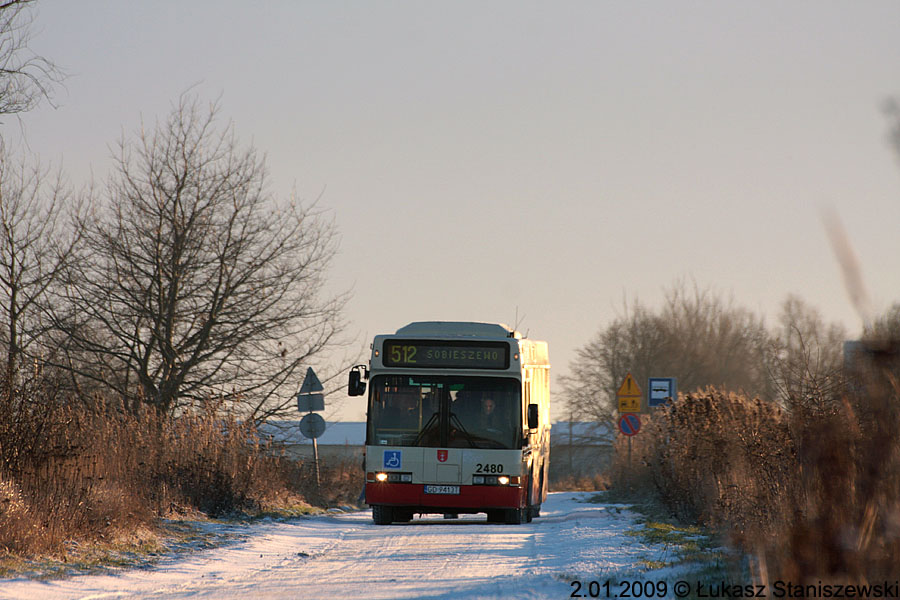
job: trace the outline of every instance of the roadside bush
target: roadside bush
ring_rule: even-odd
[[[847,390],[836,409],[826,414],[794,414],[793,433],[797,441],[801,488],[793,518],[783,534],[776,539],[757,542],[764,549],[758,559],[771,571],[794,580],[814,582],[823,576],[857,581],[896,580],[896,569],[900,561],[900,388],[900,341],[890,342],[871,342],[865,345],[864,357],[849,376]]]
[[[201,511],[214,516],[237,511],[255,512],[286,504],[295,505],[304,502],[299,493],[304,484],[294,462],[274,454],[268,444],[261,442],[253,426],[219,414],[213,402],[196,412],[168,418],[151,408],[139,407],[133,411],[108,403],[66,405],[37,396],[0,404],[0,533],[0,552],[26,555],[63,552],[67,540],[106,541],[139,526],[154,528],[159,517]]]
[[[645,420],[641,434],[633,438],[631,466],[624,465],[627,441],[620,440],[613,474],[616,487],[628,486],[644,494],[653,495],[679,519],[717,526],[728,525],[740,536],[760,522],[774,527],[784,516],[781,512],[785,499],[793,494],[791,482],[796,480],[796,459],[788,420],[783,411],[769,404],[711,388],[704,391],[681,396],[678,401]]]
[[[550,492],[563,491],[599,491],[608,490],[610,486],[609,480],[607,474],[597,474],[592,476],[582,476],[580,477],[572,475],[562,477],[558,479],[551,478],[549,485]]]
[[[316,484],[314,461],[310,460],[299,464],[297,481],[301,482],[298,489],[302,496],[315,505],[327,508],[341,506],[352,506],[359,505],[359,499],[365,479],[359,459],[337,459],[330,461],[320,459],[319,474],[319,485]]]
[[[654,498],[678,519],[710,525],[730,534],[734,543],[753,557],[754,575],[759,580],[788,579],[797,583],[815,583],[823,578],[856,583],[894,577],[900,558],[900,387],[896,374],[900,356],[897,343],[869,351],[869,363],[849,381],[841,396],[809,404],[817,410],[797,406],[790,413],[768,403],[715,389],[680,396],[677,402],[646,419],[641,433],[633,439],[630,465],[625,440],[619,440],[611,473],[614,489]]]

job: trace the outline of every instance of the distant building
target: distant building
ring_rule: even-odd
[[[326,461],[330,459],[346,459],[361,462],[365,445],[366,429],[366,422],[335,422],[327,423],[325,432],[317,439],[317,443],[320,460]],[[264,437],[270,436],[275,443],[283,447],[287,455],[296,459],[311,459],[313,455],[313,447],[312,440],[304,436],[300,431],[298,420],[268,422],[260,427],[260,434]]]
[[[568,477],[591,477],[606,470],[612,461],[616,436],[615,425],[611,423],[558,421],[552,424],[551,433],[551,443],[550,464],[551,482]]]

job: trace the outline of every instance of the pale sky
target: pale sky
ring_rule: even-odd
[[[105,177],[112,143],[164,115],[189,87],[203,99],[220,99],[223,117],[233,120],[240,139],[267,154],[273,190],[286,197],[292,188],[332,214],[343,241],[330,273],[332,290],[353,289],[346,316],[359,345],[414,320],[471,320],[514,323],[518,311],[521,330],[549,342],[555,383],[566,372],[576,350],[620,314],[624,298],[657,307],[665,290],[680,278],[714,290],[773,322],[786,295],[795,293],[855,334],[860,328],[822,222],[823,208],[836,210],[862,266],[862,275],[876,311],[900,300],[900,159],[889,148],[883,102],[900,94],[900,1],[778,2],[384,2],[40,0],[32,48],[70,74],[55,102],[22,116],[28,144],[43,160],[62,165],[75,185]],[[347,400],[337,418],[362,420],[364,403]],[[7,118],[4,134],[20,127]]]

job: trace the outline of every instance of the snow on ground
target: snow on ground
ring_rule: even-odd
[[[454,522],[426,516],[406,524],[375,526],[368,511],[296,519],[285,522],[263,522],[240,527],[242,538],[223,547],[169,558],[147,569],[133,569],[105,575],[84,575],[56,581],[0,580],[0,598],[11,600],[161,599],[240,598],[244,600],[299,598],[368,598],[375,599],[434,598],[568,598],[576,588],[570,583],[577,579],[585,582],[627,577],[659,580],[662,572],[645,573],[642,561],[671,561],[666,548],[649,546],[625,532],[638,529],[637,515],[618,505],[585,503],[588,493],[553,493],[544,504],[541,517],[525,525],[486,524],[483,515],[462,516]]]

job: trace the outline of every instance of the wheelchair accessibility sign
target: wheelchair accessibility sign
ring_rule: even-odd
[[[385,469],[397,469],[401,468],[402,460],[402,451],[398,450],[385,450],[383,460]]]

